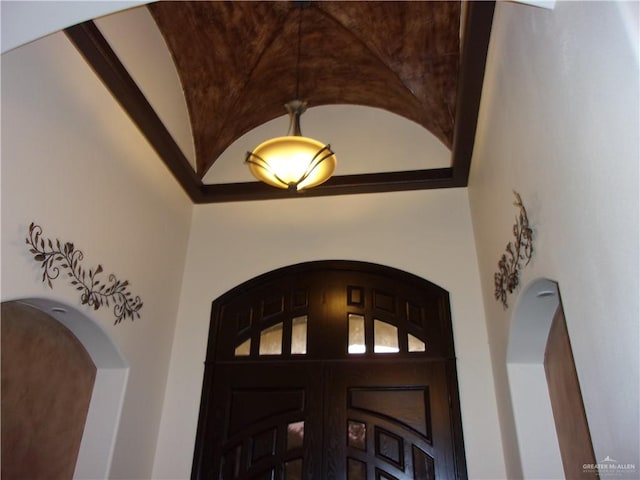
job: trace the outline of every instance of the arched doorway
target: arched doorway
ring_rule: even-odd
[[[38,317],[58,330],[62,329],[68,331],[67,337],[71,343],[79,343],[89,356],[95,368],[95,376],[88,409],[85,413],[86,422],[84,423],[76,462],[73,472],[73,478],[108,479],[128,374],[128,367],[122,354],[107,332],[89,317],[74,308],[54,300],[39,298],[26,298],[2,303],[3,311],[2,322],[4,331],[4,321],[13,314],[4,310],[6,306],[15,306],[26,315]],[[31,343],[36,336],[29,334],[24,337]],[[4,342],[8,339],[3,336],[3,360],[6,353]],[[3,389],[6,387],[3,378]],[[52,475],[50,471],[46,476]],[[57,348],[55,343],[52,348]]]
[[[325,261],[300,264],[270,272],[238,286],[213,302],[209,339],[192,477],[200,479],[346,479],[353,480],[466,478],[466,474],[448,293],[430,282],[398,270],[369,263],[342,261]]]
[[[2,374],[2,473],[8,478],[72,478],[74,472],[92,392],[96,373],[96,367],[85,349],[71,332],[48,315],[32,307],[16,302],[2,303]]]

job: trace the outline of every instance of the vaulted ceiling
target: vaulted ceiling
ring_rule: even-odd
[[[417,1],[334,1],[289,2],[241,1],[165,1],[147,5],[166,42],[176,66],[188,108],[197,163],[194,170],[101,33],[91,21],[70,28],[65,31],[145,135],[195,203],[288,197],[292,194],[258,183],[205,184],[202,180],[226,148],[245,133],[284,114],[284,104],[297,97],[307,101],[310,107],[326,105],[360,105],[384,109],[417,123],[432,134],[451,150],[451,167],[444,168],[337,176],[303,194],[307,196],[465,186],[468,176],[493,11],[493,2]]]

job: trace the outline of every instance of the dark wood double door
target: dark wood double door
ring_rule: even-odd
[[[466,478],[455,373],[446,292],[423,280],[402,273],[403,284],[398,282],[398,271],[352,262],[319,262],[284,269],[253,281],[215,301],[192,478],[223,480],[362,480],[449,479]]]

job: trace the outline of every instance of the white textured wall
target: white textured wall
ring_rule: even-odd
[[[532,479],[564,479],[564,473],[549,394],[543,394],[548,391],[546,375],[542,364],[508,363],[508,370],[514,414],[523,478]],[[516,478],[514,474],[508,478]]]
[[[146,5],[105,16],[95,20],[96,25],[160,119],[195,171],[195,152],[188,110],[181,82],[173,58],[157,25]]]
[[[63,34],[55,34],[2,55],[2,161],[1,165],[2,235],[2,300],[30,297],[47,297],[79,308],[105,328],[120,347],[130,367],[129,379],[112,466],[112,478],[150,479],[174,330],[192,210],[191,204],[158,158]],[[122,280],[129,280],[131,292],[141,297],[144,303],[140,319],[113,326],[114,317],[108,309],[94,311],[79,305],[79,294],[62,277],[56,281],[52,290],[42,284],[39,266],[34,262],[24,241],[31,221],[41,224],[45,236],[72,242],[84,252],[84,266],[94,268],[101,263],[106,274],[114,273]]]
[[[557,2],[554,10],[545,10],[514,3],[497,3],[469,191],[503,435],[509,478],[518,478],[517,450],[506,376],[506,348],[511,317],[517,294],[510,296],[510,308],[505,311],[493,298],[493,273],[507,242],[513,238],[511,231],[517,211],[512,205],[512,188],[520,191],[535,232],[535,251],[532,263],[524,270],[522,285],[542,276],[558,281],[597,460],[609,456],[620,462],[640,465],[638,436],[639,428],[639,402],[638,213],[639,116],[638,2]]]
[[[213,300],[235,286],[258,275],[280,267],[306,261],[329,259],[348,259],[384,264],[421,276],[450,291],[467,461],[471,478],[497,479],[505,477],[476,259],[467,194],[463,188],[446,190],[346,196],[199,206],[195,207],[164,410],[153,478],[182,479],[190,475],[211,306]]]

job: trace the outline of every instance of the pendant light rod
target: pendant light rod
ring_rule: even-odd
[[[297,46],[295,70],[296,79],[295,88],[295,98],[285,104],[290,120],[288,135],[267,140],[246,155],[245,161],[254,177],[274,187],[286,189],[294,193],[321,184],[332,175],[336,165],[336,157],[330,146],[302,135],[300,124],[300,118],[307,108],[307,102],[300,99],[300,78],[301,62],[303,9],[311,3],[307,2],[295,2],[299,8],[298,15]]]
[[[296,99],[288,102],[284,105],[290,117],[290,124],[288,134],[290,136],[302,136],[300,118],[302,114],[306,111],[308,102]]]
[[[299,4],[298,34],[297,35],[297,49],[296,72],[296,78],[295,97],[296,99],[300,98],[299,92],[300,80],[300,67],[301,57],[302,19],[302,13],[304,6]]]

